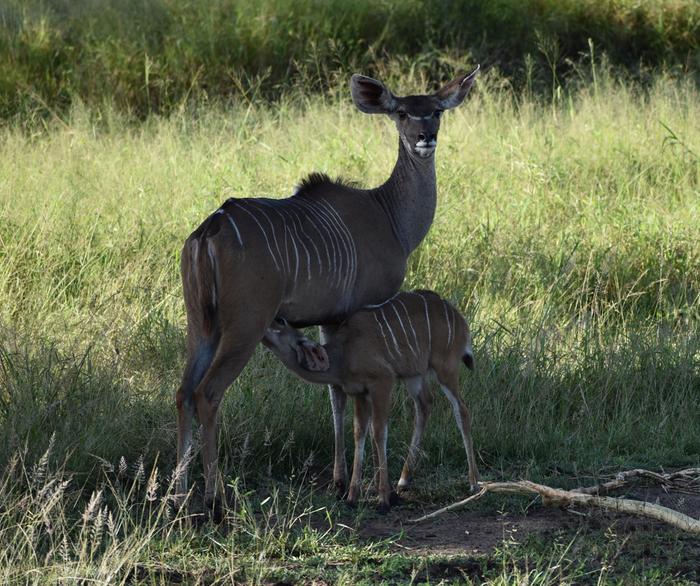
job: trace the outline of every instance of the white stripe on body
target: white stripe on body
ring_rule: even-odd
[[[301,199],[296,203],[305,210],[308,218],[313,219],[315,227],[326,249],[329,263],[329,272],[333,278],[332,282],[338,281],[339,276],[337,270],[337,258],[336,241],[326,219],[322,217],[320,213],[306,201]],[[319,227],[323,228],[323,233]]]
[[[447,338],[447,349],[451,345],[452,339],[452,329],[448,312],[448,306],[446,302],[442,300],[443,307],[444,309],[447,327],[448,331]]]
[[[415,347],[419,353],[420,351],[420,344],[417,335],[416,331],[413,324],[412,318],[405,304],[400,298],[395,301],[401,305],[405,313],[412,332],[415,343]],[[418,354],[415,355],[418,357]]]
[[[241,234],[238,227],[230,213],[226,212],[225,211],[225,215],[232,227],[235,232],[240,245],[243,246],[243,242],[242,239]]]
[[[264,237],[270,254],[277,270],[280,271],[280,265],[272,250],[269,239],[266,232],[264,228],[260,222],[254,214],[248,209],[237,202],[233,202],[233,205],[235,205],[248,214],[255,222],[258,226]]]
[[[212,304],[215,308],[217,304],[217,282],[216,278],[217,270],[217,266],[215,262],[215,252],[213,246],[212,240],[207,240],[207,252],[214,276],[214,281],[212,289]]]
[[[400,315],[394,303],[390,305],[394,312],[398,320],[405,337],[408,346],[411,351],[416,358],[418,358],[418,355],[409,338],[408,332],[405,327]]]
[[[256,202],[267,207],[281,219],[284,230],[284,245],[287,264],[288,268],[291,264],[289,254],[289,248],[288,243],[290,239],[294,249],[295,258],[294,279],[294,284],[297,283],[299,268],[299,255],[297,246],[293,235],[291,229],[288,225],[290,223],[288,214],[288,210],[283,207],[277,208],[270,202],[263,199],[256,199]]]
[[[320,220],[324,223],[331,238],[330,241],[334,250],[334,281],[336,286],[340,287],[345,277],[346,271],[343,270],[343,260],[348,264],[346,244],[340,236],[339,232],[328,212],[324,210],[322,206],[316,201],[306,200],[306,205],[315,212]],[[335,253],[337,250],[337,258]],[[346,254],[345,258],[343,253]]]
[[[294,210],[287,210],[291,219],[291,224],[299,244],[303,247],[306,255],[307,265],[307,281],[311,279],[311,256],[309,250],[304,241],[304,239],[299,233],[303,234],[305,238],[309,239],[308,235],[304,231],[300,221]],[[319,268],[320,266],[320,254],[314,243],[312,242],[317,254],[317,258],[319,261]]]
[[[315,218],[308,211],[306,207],[302,205],[297,201],[289,201],[288,203],[294,207],[302,216],[304,220],[309,222],[319,236],[325,250],[328,264],[328,272],[332,271],[332,267],[330,253],[326,240],[323,236]],[[317,247],[314,239],[307,235],[317,252],[319,265],[319,275],[323,275],[323,265],[319,249]]]
[[[344,243],[340,236],[337,228],[327,212],[322,207],[316,200],[306,202],[317,214],[320,219],[327,227],[332,240],[331,240],[337,252],[337,259],[334,260],[335,265],[334,270],[336,277],[336,286],[340,288],[345,274],[347,271],[343,266],[343,260],[347,263],[347,259],[344,255],[346,252]]]
[[[284,259],[277,240],[275,227],[274,224],[264,209],[256,208],[265,218],[270,226],[273,240],[275,247],[277,251],[280,264],[283,264]],[[260,205],[259,200],[250,198],[246,201]],[[287,257],[287,262],[286,269],[287,273],[289,272],[288,259]]]
[[[394,346],[400,358],[401,355],[401,351],[398,345],[397,340],[389,323],[384,312],[383,308],[380,308],[379,310],[392,338]]]
[[[424,304],[425,315],[426,321],[426,325],[428,337],[428,356],[430,356],[432,348],[431,325],[429,314],[429,310],[427,300],[425,296],[419,293],[416,293],[422,300]]]
[[[387,352],[393,361],[395,357],[389,345],[388,339],[385,332],[382,324],[377,316],[376,312],[372,312],[373,315],[378,326],[386,347]]]
[[[340,215],[335,209],[331,203],[323,199],[319,199],[318,204],[327,208],[330,215],[334,220],[340,231],[340,235],[344,237],[344,242],[348,258],[348,269],[346,273],[344,288],[346,292],[350,289],[355,280],[357,269],[357,249],[351,232]]]

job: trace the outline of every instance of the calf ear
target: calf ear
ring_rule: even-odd
[[[355,104],[359,110],[365,113],[374,114],[381,113],[388,114],[393,112],[396,108],[397,104],[396,99],[390,91],[380,82],[371,78],[357,74],[352,76],[350,85],[352,97]]]
[[[298,361],[303,367],[310,371],[319,372],[323,372],[329,370],[329,361],[327,353],[324,347],[317,343],[312,342],[309,340],[304,340],[299,343],[299,347],[303,353],[303,360]]]
[[[473,85],[481,67],[478,65],[470,74],[461,75],[454,79],[444,86],[434,95],[440,102],[442,109],[448,109],[457,107],[463,102]]]

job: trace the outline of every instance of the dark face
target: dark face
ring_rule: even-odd
[[[420,158],[428,158],[434,155],[437,144],[437,138],[440,125],[440,118],[444,110],[439,100],[431,96],[408,96],[403,98],[396,98],[397,104],[395,111],[389,115],[395,122],[401,139],[405,147],[411,154]]]
[[[390,116],[395,122],[403,145],[412,156],[423,159],[428,159],[433,156],[437,145],[437,137],[440,125],[440,118],[443,111],[460,105],[468,94],[475,80],[479,70],[478,66],[471,74],[459,76],[444,86],[437,92],[431,95],[425,95],[398,97],[391,92],[379,81],[360,75],[353,75],[351,82],[352,97],[358,109],[366,113],[381,113]]]

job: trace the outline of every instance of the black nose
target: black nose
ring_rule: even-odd
[[[436,140],[436,134],[432,133],[424,134],[426,133],[419,133],[418,136],[418,140],[428,142]]]

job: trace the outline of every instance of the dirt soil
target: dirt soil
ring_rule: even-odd
[[[650,519],[581,508],[564,509],[532,504],[524,515],[466,508],[445,513],[435,518],[415,524],[408,521],[440,508],[407,501],[404,505],[395,506],[387,516],[374,516],[364,521],[359,528],[360,537],[369,541],[394,538],[393,547],[408,554],[417,555],[476,555],[489,553],[506,542],[519,542],[531,534],[546,536],[561,530],[574,532],[585,525],[601,528],[615,524],[616,532],[621,535],[642,531],[670,530],[670,526]],[[700,494],[669,493],[658,487],[639,487],[611,495],[641,500],[662,505],[676,510],[695,518],[700,518]],[[484,499],[494,499],[491,495]]]

